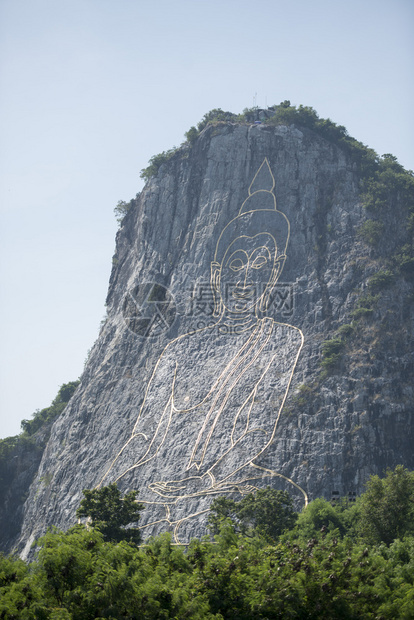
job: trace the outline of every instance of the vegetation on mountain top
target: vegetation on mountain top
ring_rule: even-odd
[[[376,170],[378,157],[374,150],[369,148],[350,136],[344,126],[336,124],[329,119],[321,119],[318,114],[312,107],[300,105],[296,107],[287,100],[270,107],[266,112],[266,118],[261,122],[266,125],[295,125],[313,130],[329,141],[334,142],[350,154],[359,167],[364,177],[370,174]],[[201,121],[195,126],[191,127],[185,135],[187,141],[180,147],[175,147],[152,157],[149,162],[149,166],[141,171],[141,178],[148,180],[157,174],[160,166],[170,160],[181,147],[193,145],[202,131],[209,125],[228,122],[246,124],[251,123],[250,119],[256,112],[255,108],[245,110],[240,114],[236,114],[217,108],[206,113]]]

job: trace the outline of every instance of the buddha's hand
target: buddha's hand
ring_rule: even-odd
[[[213,489],[211,477],[206,474],[202,476],[194,476],[181,480],[166,481],[154,482],[149,485],[150,489],[162,497],[169,498],[175,498],[190,497],[204,494]]]

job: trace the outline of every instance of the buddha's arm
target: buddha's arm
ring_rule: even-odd
[[[292,379],[303,343],[303,333],[292,326],[290,333],[292,340],[288,355],[284,360],[283,368],[276,354],[271,360],[256,387],[236,416],[231,434],[231,444],[227,450],[209,465],[207,472],[218,484],[236,473],[262,454],[273,441],[278,423],[289,391]],[[266,396],[271,388],[267,379],[279,375],[278,385],[273,388],[273,401],[266,400]]]
[[[131,470],[142,465],[152,459],[157,453],[168,428],[171,398],[175,374],[176,363],[167,347],[159,358],[147,387],[137,420],[130,437],[115,457],[101,481],[100,485],[106,480],[118,480]]]
[[[151,484],[151,488],[161,496],[167,498],[188,496],[202,494],[221,487],[225,490],[227,480],[248,464],[262,452],[270,444],[273,437],[275,426],[274,420],[256,428],[250,418],[254,413],[254,394],[252,394],[238,413],[238,419],[244,418],[243,424],[246,426],[236,441],[226,442],[228,449],[222,454],[212,446],[202,464],[193,464],[188,470],[187,478],[159,482]]]
[[[219,485],[226,482],[226,480],[248,465],[263,452],[270,444],[273,437],[271,432],[266,432],[264,429],[258,428],[246,432],[210,467],[206,473],[213,481],[214,486]]]
[[[226,451],[217,457],[214,462],[206,463],[207,469],[203,468],[208,475],[213,478],[215,484],[225,480],[250,463],[253,459],[258,457],[272,442],[288,388],[286,389],[284,394],[279,396],[276,410],[271,405],[262,403],[263,386],[259,384],[240,409],[231,431],[231,441]]]
[[[293,340],[285,353],[289,354],[282,365],[275,355],[267,365],[260,379],[238,411],[232,412],[228,410],[222,419],[222,425],[216,428],[217,433],[212,435],[201,463],[195,464],[188,470],[188,478],[182,480],[170,481],[163,484],[162,494],[167,497],[173,497],[206,492],[210,489],[225,487],[227,481],[264,452],[273,441],[278,423],[290,386],[292,378],[303,342],[302,334],[296,329],[291,336]],[[274,392],[273,404],[266,399],[270,389]],[[220,452],[220,447],[224,442],[225,450]],[[226,442],[221,441],[226,438]]]
[[[141,464],[153,458],[158,451],[163,441],[170,422],[171,412],[171,403],[177,365],[173,355],[173,351],[171,348],[164,351],[159,359],[148,384],[138,418],[133,430],[132,437],[141,437],[143,441],[143,445],[144,451],[138,463]]]

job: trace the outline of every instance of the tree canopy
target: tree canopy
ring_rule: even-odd
[[[219,528],[212,542],[209,538],[195,539],[186,547],[173,544],[169,532],[149,539],[140,548],[132,542],[103,533],[102,523],[112,523],[115,528],[123,528],[139,511],[135,491],[122,498],[116,484],[86,493],[79,512],[94,518],[91,525],[76,525],[66,532],[53,528],[37,542],[37,559],[29,565],[17,558],[0,556],[0,618],[7,620],[115,620],[174,620],[188,618],[196,620],[267,620],[279,619],[410,620],[414,617],[414,537],[412,533],[412,473],[399,465],[382,479],[372,475],[367,485],[367,490],[354,504],[343,500],[332,505],[322,498],[311,502],[296,519],[289,496],[269,488],[245,497],[239,502],[221,499],[212,503],[212,528]],[[369,511],[374,505],[379,507],[382,524],[389,521],[389,528],[379,531],[374,541],[369,528],[361,527],[366,519],[378,520],[378,515]],[[273,519],[278,524],[278,531],[270,542],[268,529]],[[398,511],[402,519],[396,524],[394,515]],[[391,504],[395,504],[395,511],[390,511]]]
[[[250,493],[239,501],[235,501],[224,497],[216,498],[211,504],[208,522],[210,531],[214,534],[219,533],[221,527],[226,520],[230,520],[236,531],[246,535],[254,535],[262,537],[269,541],[275,541],[285,529],[291,529],[296,522],[297,514],[294,510],[292,499],[287,492],[268,488],[257,490],[256,494]]]
[[[394,470],[387,470],[386,476],[382,479],[377,475],[371,476],[366,485],[366,492],[361,496],[360,503],[361,516],[360,521],[361,532],[365,539],[373,544],[382,542],[389,544],[394,540],[408,534],[414,534],[414,473],[406,469],[402,465],[398,465]]]
[[[106,541],[118,542],[122,540],[126,540],[139,544],[141,541],[141,535],[138,527],[125,527],[133,523],[137,524],[140,518],[140,512],[145,508],[143,504],[137,502],[138,491],[131,491],[123,497],[115,482],[107,486],[92,490],[87,489],[83,491],[84,497],[76,513],[77,517],[82,518],[86,518],[90,520],[90,525],[100,531]]]

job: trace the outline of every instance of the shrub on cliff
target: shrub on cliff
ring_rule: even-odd
[[[32,435],[43,425],[52,421],[60,415],[68,403],[80,382],[78,380],[64,384],[60,387],[57,395],[50,406],[41,410],[36,411],[32,416],[32,420],[23,419],[21,423],[21,428],[25,434]]]

